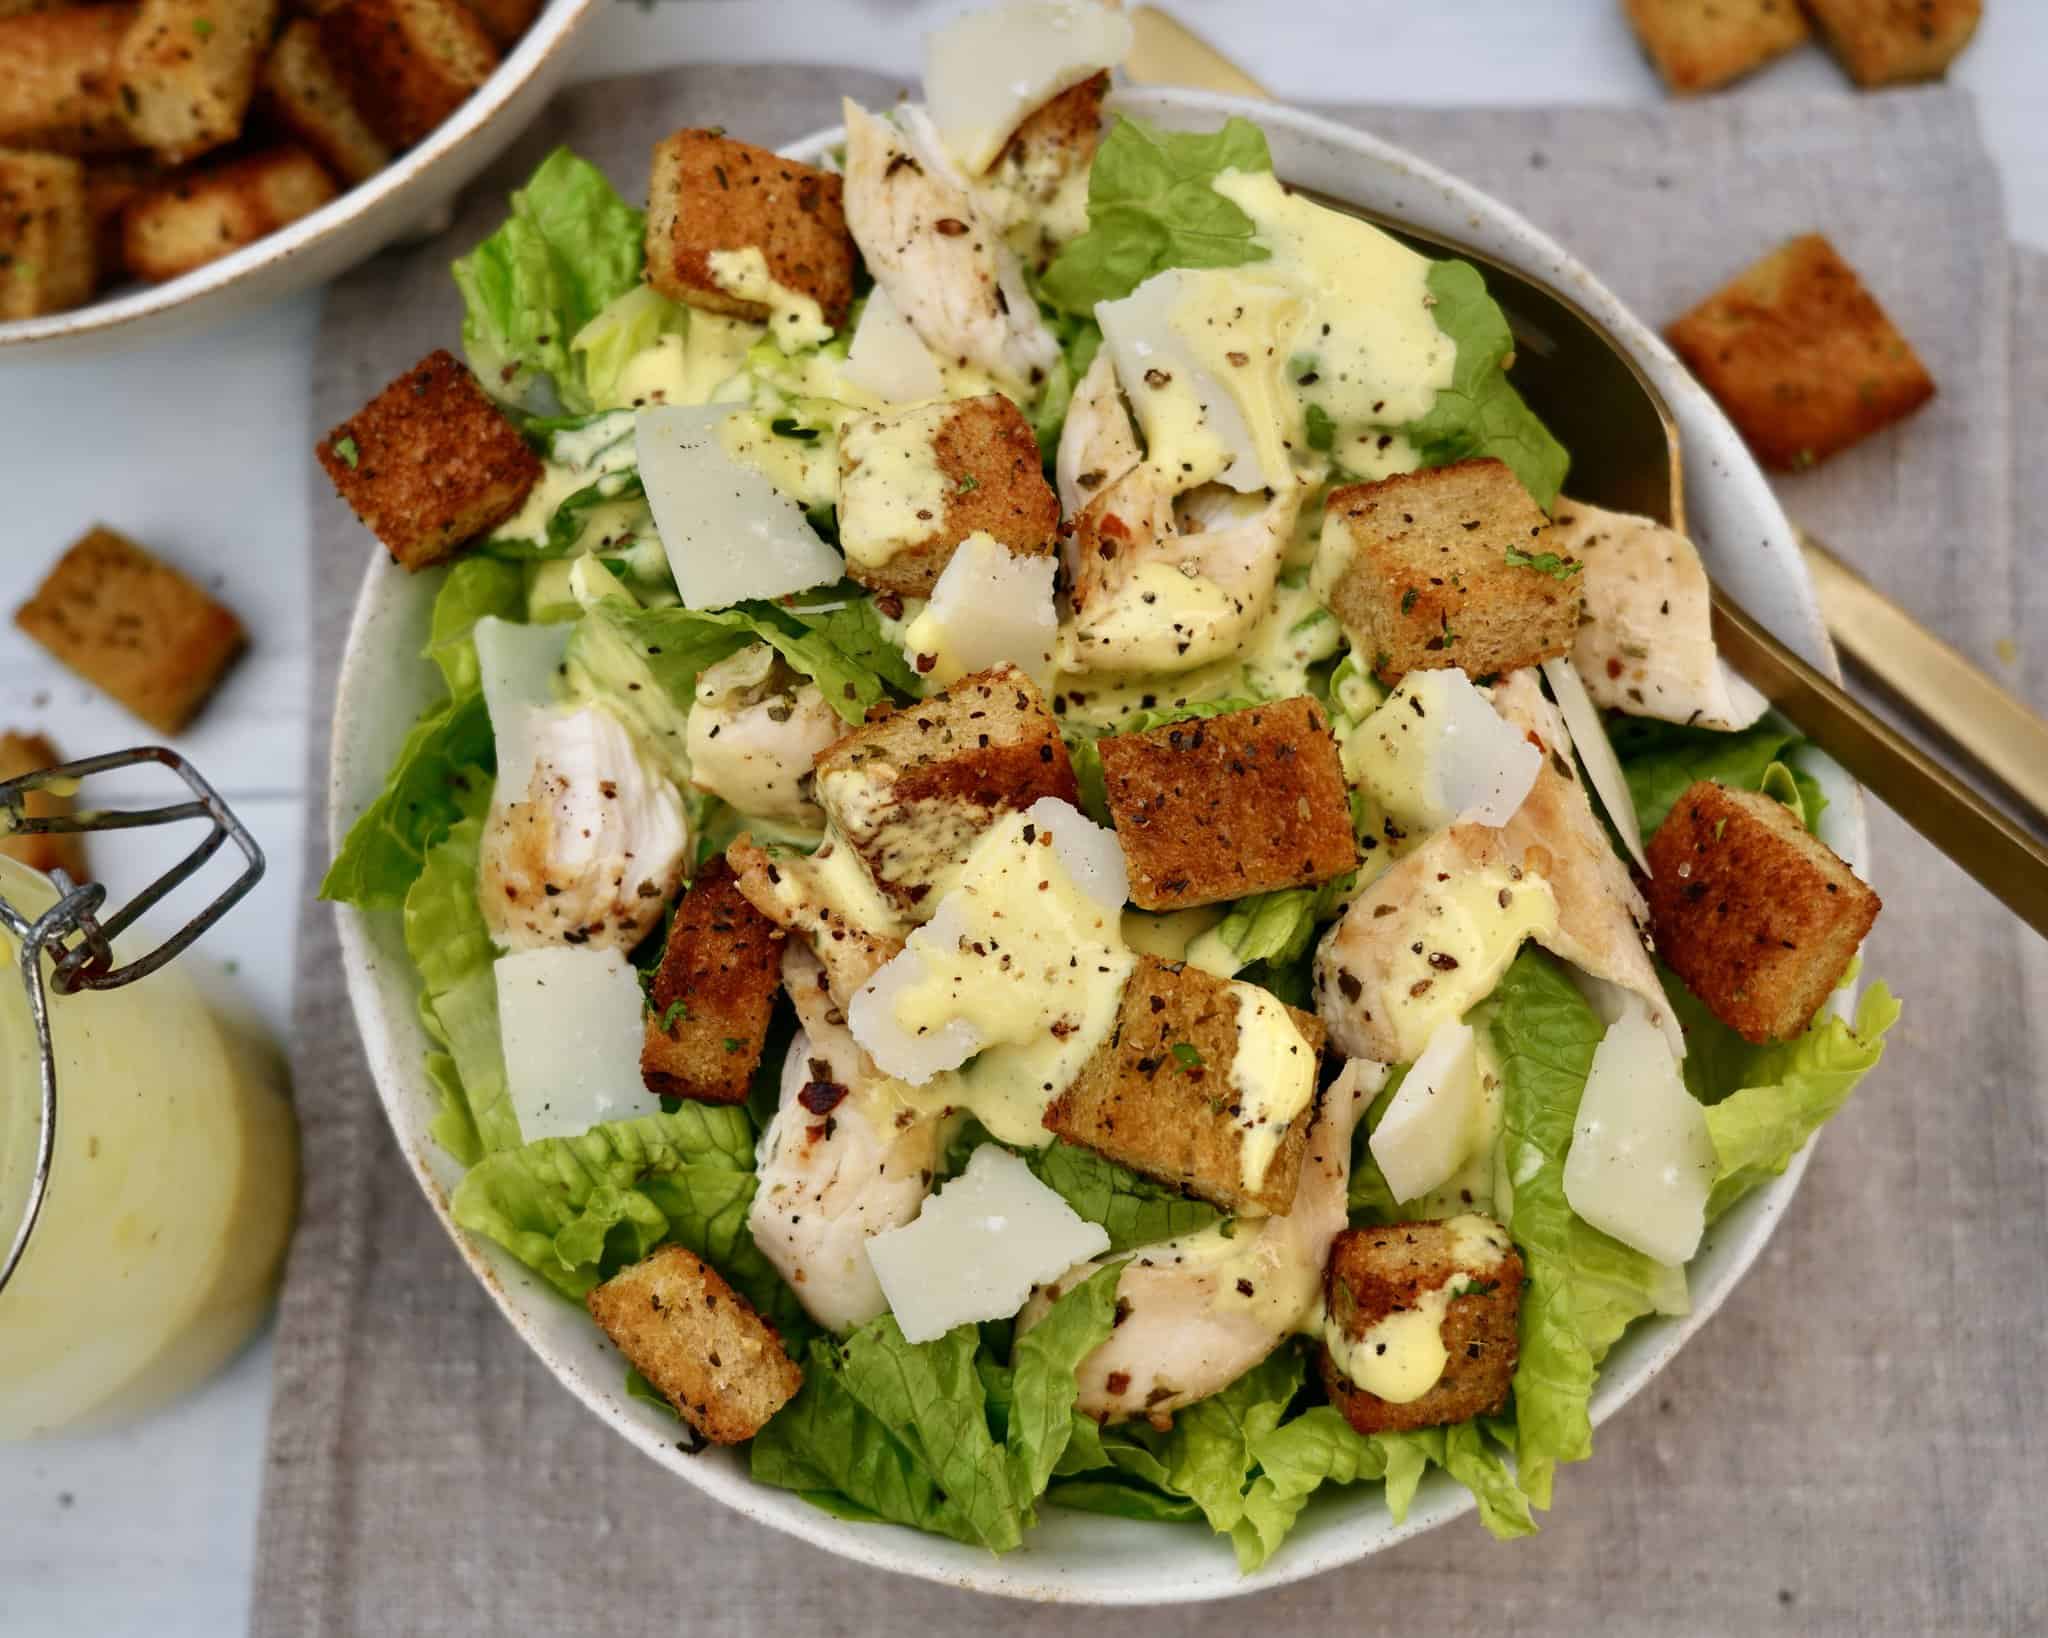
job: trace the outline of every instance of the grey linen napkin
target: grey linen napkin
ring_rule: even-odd
[[[1313,1583],[1170,1617],[1174,1631],[1237,1633],[1249,1622],[1331,1630],[1397,1625],[1406,1632],[2021,1631],[2048,1626],[2041,1520],[2048,1515],[2048,1441],[2031,1390],[2048,1297],[2048,951],[1886,812],[1873,811],[1877,885],[1887,900],[1867,961],[1909,999],[1884,1070],[1831,1129],[1776,1240],[1716,1321],[1598,1438],[1595,1459],[1560,1476],[1557,1509],[1535,1540],[1497,1545],[1470,1519]],[[533,1362],[459,1264],[387,1134],[352,1028],[329,909],[308,905],[301,928],[294,1058],[306,1148],[306,1206],[282,1307],[252,1630],[259,1635],[724,1631],[787,1638],[873,1631],[1017,1631],[1045,1614],[850,1566],[741,1519],[684,1487],[605,1431]],[[1739,99],[1657,109],[1494,112],[1334,109],[1504,196],[1579,252],[1647,318],[1667,319],[1779,236],[1820,226],[1864,272],[1930,364],[1942,395],[1916,420],[1784,486],[1791,507],[1930,623],[1984,659],[1999,639],[2047,630],[2048,590],[2022,567],[2048,503],[2048,474],[2019,431],[2048,397],[2048,263],[2021,260],[2015,301],[1997,189],[1965,97],[1935,90],[1856,100]],[[682,123],[718,123],[773,144],[834,120],[840,92],[886,102],[894,85],[838,70],[696,68],[578,88],[469,197],[458,224],[436,243],[371,263],[332,288],[317,350],[314,424],[330,426],[419,354],[455,338],[460,313],[444,264],[495,224],[506,193],[553,142],[569,141],[624,179],[640,176],[651,138]],[[324,720],[366,542],[314,473],[317,720]],[[1051,1618],[1063,1632],[1116,1634],[1133,1616],[1072,1609]],[[324,817],[315,815],[308,880],[325,865]],[[310,789],[324,789],[325,734],[315,733]],[[2039,665],[2023,679],[2037,705],[2048,701]]]

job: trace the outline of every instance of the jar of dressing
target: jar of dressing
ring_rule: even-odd
[[[228,825],[251,866],[228,896],[164,944],[123,931],[133,909],[96,919],[97,894],[0,858],[0,1249],[0,1441],[87,1427],[151,1409],[204,1380],[244,1345],[264,1318],[280,1273],[297,1201],[297,1135],[280,1068],[252,1034],[213,1008],[188,966],[154,964],[163,951],[175,955],[261,874],[261,854],[207,786],[167,751],[142,754],[176,767],[205,799],[176,813]],[[61,902],[84,909],[83,922],[65,912],[73,936],[42,943],[32,964],[22,961],[23,945],[39,942],[35,924]],[[81,815],[76,828],[99,829],[111,816]],[[57,773],[121,765],[107,757]]]

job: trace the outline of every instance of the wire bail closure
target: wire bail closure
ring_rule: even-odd
[[[24,1256],[48,1189],[55,1147],[57,1081],[48,995],[116,989],[154,973],[180,955],[253,888],[266,869],[262,849],[209,783],[180,754],[163,747],[140,747],[50,767],[0,784],[0,836],[94,833],[154,827],[197,819],[209,821],[208,833],[183,858],[108,917],[99,915],[108,893],[96,882],[74,883],[60,870],[51,873],[60,895],[57,902],[31,921],[0,893],[0,925],[19,942],[19,967],[29,1003],[41,1070],[38,1133],[31,1184],[23,1213],[0,1262],[0,1291],[4,1288]],[[146,810],[88,809],[59,817],[29,817],[24,809],[30,793],[53,788],[64,790],[105,772],[152,764],[171,769],[191,791],[192,799]],[[112,943],[232,842],[245,861],[234,881],[172,935],[126,965],[116,965]],[[46,985],[44,958],[51,963]]]

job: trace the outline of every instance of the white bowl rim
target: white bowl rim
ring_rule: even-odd
[[[1320,1544],[1291,1537],[1264,1569],[1237,1577],[1226,1544],[1148,1525],[1152,1559],[1172,1561],[1176,1571],[1117,1586],[1066,1584],[1055,1564],[1033,1561],[1029,1550],[944,1568],[930,1561],[952,1545],[901,1527],[844,1522],[748,1477],[689,1460],[614,1389],[602,1388],[552,1352],[520,1312],[494,1262],[521,1276],[526,1272],[495,1247],[483,1247],[457,1226],[424,1154],[407,1147],[397,1100],[423,1095],[417,1063],[402,1065],[378,1006],[369,913],[337,905],[345,978],[385,1113],[442,1225],[510,1324],[555,1376],[591,1410],[652,1459],[747,1517],[858,1563],[962,1589],[1046,1602],[1110,1606],[1199,1602],[1270,1590],[1352,1563],[1473,1510],[1471,1494],[1434,1474],[1401,1525],[1385,1521],[1377,1494],[1360,1492],[1359,1506],[1375,1510],[1374,1527],[1354,1540]],[[1182,126],[1240,115],[1273,132],[1342,148],[1433,193],[1464,225],[1454,236],[1482,248],[1481,229],[1515,240],[1508,259],[1568,292],[1628,348],[1687,427],[1712,443],[1706,464],[1688,439],[1688,498],[1729,485],[1770,531],[1759,547],[1745,540],[1742,551],[1780,558],[1778,593],[1791,601],[1780,636],[1833,676],[1840,676],[1788,519],[1733,426],[1653,331],[1636,319],[1578,260],[1507,205],[1379,137],[1285,105],[1169,88],[1119,91],[1111,107]],[[1655,1377],[1739,1285],[1795,1195],[1813,1151],[1810,1143],[1781,1175],[1747,1198],[1715,1228],[1727,1245],[1725,1273],[1685,1316],[1641,1321],[1604,1367],[1591,1408],[1595,1427],[1608,1420]],[[354,698],[380,661],[362,641],[396,572],[380,552],[373,557],[353,614],[337,690],[328,794],[330,846],[337,846],[353,816],[347,782]],[[1868,835],[1860,789],[1825,758],[1815,761],[1831,803],[1822,825],[1835,849],[1868,877]],[[786,147],[789,157],[816,160],[843,139],[843,127],[831,127]],[[1219,1557],[1226,1573],[1173,1547],[1191,1543]],[[1640,1338],[1624,1371],[1612,1368],[1626,1344]],[[1853,997],[1847,990],[1833,1003],[1839,1012]]]
[[[40,343],[101,336],[214,295],[339,234],[440,168],[440,162],[482,130],[543,68],[600,0],[551,0],[479,88],[423,141],[363,182],[343,188],[328,204],[221,258],[160,283],[135,285],[119,294],[53,313],[0,323],[0,350],[17,347],[25,353]],[[429,211],[440,201],[428,200],[421,208]]]

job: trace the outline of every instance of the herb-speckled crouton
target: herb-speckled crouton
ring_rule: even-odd
[[[75,883],[86,880],[84,835],[74,833],[15,835],[0,841],[0,853],[38,871],[63,870]],[[16,779],[57,765],[63,760],[48,738],[9,731],[0,734],[0,782]],[[24,817],[35,819],[59,818],[73,813],[73,798],[44,789],[28,793],[23,804]]]
[[[677,907],[652,987],[641,1060],[644,1083],[654,1093],[714,1103],[743,1103],[761,1057],[780,979],[783,933],[739,891],[732,868],[723,857],[715,857],[703,867]]]
[[[299,18],[283,29],[262,69],[260,82],[266,111],[314,152],[337,176],[358,183],[382,169],[392,158],[391,150],[366,122],[321,44],[319,26],[312,18]]]
[[[24,318],[74,307],[89,298],[96,281],[95,235],[83,167],[76,159],[48,154],[17,153],[0,148],[0,320]]]
[[[296,146],[283,146],[174,173],[138,192],[123,208],[123,263],[138,276],[153,280],[169,279],[232,252],[308,214],[333,199],[337,191],[327,172],[311,154]]]
[[[702,1436],[719,1444],[734,1444],[752,1437],[801,1388],[802,1372],[786,1353],[778,1331],[708,1265],[683,1247],[667,1244],[588,1293],[586,1305],[593,1318],[634,1366]]]
[[[817,304],[825,323],[837,330],[844,323],[853,292],[855,251],[844,217],[841,177],[705,129],[684,129],[657,144],[653,153],[645,245],[648,282],[669,298],[711,312],[757,321],[772,317],[766,302],[732,292],[733,272],[713,264],[720,254],[758,250],[768,278]]]
[[[1565,564],[1549,569],[1522,561],[1549,553],[1550,521],[1503,461],[1477,459],[1334,490],[1327,499],[1317,572],[1326,603],[1353,636],[1381,682],[1391,685],[1409,670],[1456,667],[1477,678],[1507,673],[1568,652],[1576,631],[1580,607]]]
[[[1519,1304],[1524,1268],[1504,1229],[1489,1219],[1468,1216],[1443,1222],[1419,1221],[1342,1232],[1334,1239],[1325,1278],[1326,1330],[1366,1351],[1400,1344],[1368,1337],[1373,1327],[1391,1316],[1444,1303],[1439,1335],[1446,1358],[1440,1377],[1421,1396],[1396,1403],[1365,1390],[1348,1378],[1327,1344],[1318,1350],[1323,1381],[1331,1400],[1355,1430],[1364,1435],[1450,1424],[1498,1412],[1506,1401],[1518,1353]]]
[[[320,441],[315,453],[342,497],[405,569],[416,572],[447,560],[464,544],[515,513],[543,471],[538,458],[463,365],[445,350],[436,350]]]
[[[1767,795],[1701,780],[1682,793],[1647,846],[1652,876],[1645,887],[1657,952],[1718,1019],[1752,1043],[1801,1035],[1840,982],[1882,906],[1879,899],[1828,846],[1810,833],[1793,810]]]
[[[494,42],[503,50],[509,50],[523,34],[540,10],[541,0],[462,0],[468,9],[474,13]]]
[[[108,153],[136,146],[123,113],[116,57],[137,8],[129,4],[106,4],[32,12],[0,19],[0,146],[73,154]]]
[[[850,576],[872,588],[905,596],[928,597],[958,544],[973,532],[985,532],[1017,555],[1050,554],[1060,520],[1058,498],[1046,481],[1035,436],[1016,403],[999,393],[851,420],[842,431],[838,529]],[[934,502],[904,519],[905,469],[921,474],[936,466],[941,486]]]
[[[177,734],[186,726],[245,645],[244,631],[237,617],[187,577],[112,529],[96,527],[65,551],[32,598],[15,612],[16,625],[71,669],[165,735]]]
[[[277,0],[143,0],[116,58],[124,115],[135,140],[169,162],[181,162],[225,143],[240,135],[254,89],[258,67],[271,40],[277,16]]]
[[[1668,87],[1679,94],[1715,89],[1749,73],[1806,41],[1810,32],[1797,0],[1625,0],[1627,14],[1640,40]]]
[[[320,38],[327,55],[370,127],[393,148],[407,148],[429,136],[497,68],[500,54],[483,25],[459,0],[346,0],[319,16]]]
[[[1016,667],[1004,666],[964,677],[939,694],[856,728],[820,754],[815,761],[817,800],[842,837],[857,851],[881,892],[914,920],[923,920],[936,908],[935,888],[952,872],[980,834],[999,818],[1049,796],[1078,805],[1079,795],[1070,759],[1053,717],[1034,683]]]
[[[1315,1104],[1316,1067],[1324,1037],[1323,1023],[1309,1012],[1284,1009],[1301,1037],[1298,1049],[1310,1096],[1288,1122],[1255,1186],[1245,1182],[1244,1144],[1262,1123],[1232,1080],[1245,989],[1192,967],[1147,956],[1142,957],[1125,990],[1115,1028],[1073,1081],[1047,1108],[1043,1124],[1060,1137],[1230,1210],[1283,1216],[1292,1208]]]
[[[829,871],[833,850],[849,845],[831,838],[809,856],[793,848],[762,845],[744,832],[727,847],[726,859],[735,873],[736,888],[765,917],[808,947],[824,968],[832,997],[843,1008],[878,969],[903,949],[902,939],[861,926],[853,915],[856,908],[838,900]]]
[[[1745,270],[1669,327],[1666,339],[1721,404],[1762,462],[1781,470],[1808,467],[1901,419],[1933,397],[1936,386],[1910,345],[1830,243],[1818,234],[1791,240]]]
[[[1982,0],[1803,0],[1832,53],[1859,84],[1867,87],[1938,77],[1970,41],[1982,16]]]
[[[1339,753],[1321,708],[1313,699],[1302,697],[1098,741],[1107,803],[1129,868],[1131,901],[1145,910],[1169,910],[1220,902],[1268,890],[1321,883],[1356,867],[1358,856]]]

